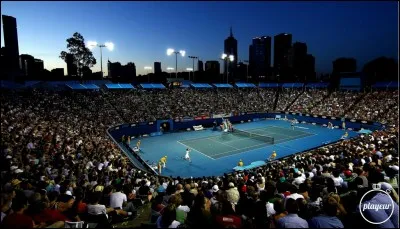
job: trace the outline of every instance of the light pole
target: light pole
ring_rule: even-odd
[[[193,76],[192,77],[194,81],[194,71],[195,67],[194,63],[195,59],[198,59],[198,57],[194,56],[188,56],[189,58],[193,60],[193,72],[192,70],[193,74]],[[190,81],[190,78],[189,79]]]
[[[89,41],[87,44],[87,46],[90,50],[97,46],[98,47],[100,48],[101,60],[101,74],[102,78],[104,78],[103,74],[102,61],[102,48],[106,47],[107,49],[108,47],[109,51],[113,51],[114,47],[114,44],[111,42],[107,42],[103,44],[99,44],[95,41]]]
[[[193,68],[186,68],[186,72],[187,70],[189,73],[189,79],[190,81],[190,71],[194,72],[193,71]]]
[[[175,67],[176,77],[177,79],[177,58],[178,54],[179,54],[183,55],[181,56],[184,57],[186,52],[184,50],[176,51],[173,49],[167,49],[167,55],[169,56],[173,54],[175,54],[176,58],[176,63]]]
[[[224,53],[223,55],[222,53],[221,59],[222,59],[228,63],[227,68],[227,85],[229,82],[229,62],[233,62],[234,61],[234,57],[233,55],[229,55],[228,57],[228,55]]]
[[[167,67],[167,71],[169,71],[170,79],[171,77],[171,71],[175,69],[171,67]]]
[[[147,70],[148,82],[150,82],[150,79],[149,70],[152,70],[152,67],[148,66],[145,66],[144,69]]]

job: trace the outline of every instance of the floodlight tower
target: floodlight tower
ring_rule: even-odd
[[[101,74],[102,78],[104,78],[103,74],[102,61],[102,48],[106,47],[109,51],[113,51],[114,47],[114,44],[111,42],[106,42],[103,44],[99,44],[95,41],[90,41],[87,43],[87,47],[91,50],[95,47],[96,47],[96,46],[100,48],[101,60]]]
[[[178,51],[174,51],[176,50],[169,48],[171,49],[167,49],[167,55],[169,56],[173,54],[175,54],[176,58],[176,63],[175,67],[176,77],[177,79],[177,58],[178,54],[181,54],[182,58],[183,56],[184,58],[186,51],[182,50]]]
[[[222,60],[223,58],[223,60],[228,62],[227,69],[227,84],[229,83],[228,78],[229,80],[229,62],[233,62],[234,61],[234,57],[233,55],[229,55],[229,57],[227,54],[223,53],[221,57]]]
[[[193,60],[193,66],[192,70],[193,68],[192,73],[193,76],[192,77],[194,80],[194,71],[195,67],[194,63],[195,59],[198,59],[198,57],[194,56],[188,56],[189,58]],[[190,79],[190,74],[189,76],[189,81]]]

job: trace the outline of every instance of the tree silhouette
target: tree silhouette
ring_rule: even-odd
[[[96,64],[96,60],[93,55],[91,51],[85,46],[84,38],[83,37],[80,33],[76,32],[75,32],[72,37],[66,40],[67,44],[67,49],[69,49],[69,52],[62,51],[60,54],[60,58],[67,62],[67,54],[72,54],[74,59],[74,61],[77,66],[78,71],[78,75],[83,76],[83,73],[84,67],[88,68],[92,67]]]
[[[367,78],[368,82],[373,83],[377,82],[378,81],[397,81],[398,73],[398,61],[392,58],[383,57],[379,57],[365,64],[363,68],[363,71]]]

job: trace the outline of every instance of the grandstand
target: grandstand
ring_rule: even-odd
[[[356,210],[363,194],[372,189],[372,184],[379,183],[390,191],[394,203],[398,203],[398,100],[398,82],[383,82],[375,84],[370,91],[328,90],[328,85],[323,83],[269,83],[256,85],[248,83],[224,84],[200,84],[189,82],[189,87],[171,88],[162,84],[119,84],[106,81],[78,82],[29,82],[22,84],[2,81],[1,108],[2,217],[20,209],[9,207],[11,203],[29,204],[25,213],[37,224],[54,227],[63,227],[69,223],[82,221],[90,227],[103,226],[133,227],[146,226],[156,228],[160,209],[172,203],[182,209],[176,220],[189,227],[195,227],[200,221],[193,215],[205,201],[211,200],[210,216],[220,215],[217,200],[224,206],[234,206],[242,226],[265,227],[282,212],[278,212],[282,201],[295,196],[305,201],[298,216],[309,220],[324,210],[314,206],[317,201],[328,205],[326,198],[334,196],[342,200],[338,202],[341,212],[338,216],[345,227],[368,226]],[[222,118],[229,119],[238,130],[247,132],[240,134],[222,133],[214,124],[218,127]],[[127,204],[118,208],[113,200],[119,195],[126,196]],[[157,163],[165,155],[169,156],[165,167],[159,175]],[[191,149],[191,163],[182,160],[187,147]],[[265,161],[274,150],[278,153],[276,161]],[[286,119],[299,121],[293,129]],[[236,166],[240,158],[246,164],[242,169]],[[139,138],[142,142],[138,153],[134,149]],[[103,209],[101,214],[93,214],[96,208]],[[326,127],[330,121],[335,128],[331,130]],[[205,128],[197,131],[192,127],[199,125]],[[349,135],[347,139],[340,139],[346,131]],[[387,224],[396,225],[391,217]],[[343,121],[347,126],[342,129]],[[182,210],[189,208],[189,213]]]

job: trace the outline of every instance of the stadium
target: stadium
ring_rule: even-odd
[[[394,30],[395,4],[379,2],[357,4],[348,2],[348,9],[337,3],[300,4],[241,2],[154,2],[56,3],[2,2],[2,38],[0,80],[1,140],[0,144],[1,198],[1,228],[302,228],[399,228],[399,101],[398,58],[393,57],[395,46]],[[292,32],[300,40],[292,42]],[[103,68],[103,60],[107,60],[107,68]],[[227,34],[228,22],[233,24]],[[248,41],[239,43],[235,37]],[[154,69],[148,64],[154,61]]]

